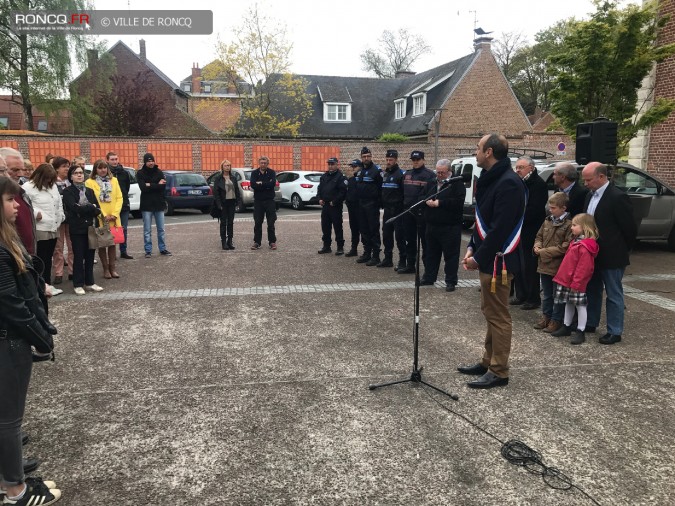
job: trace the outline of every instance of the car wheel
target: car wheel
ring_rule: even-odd
[[[465,220],[462,223],[462,228],[465,230],[469,230],[474,224],[474,222],[473,221]]]
[[[304,204],[302,200],[298,194],[294,193],[291,197],[291,204],[292,208],[296,210],[300,210],[304,208]]]
[[[140,210],[134,210],[136,211],[131,211],[131,214],[134,219],[140,219],[142,216],[142,214]]]
[[[242,200],[240,199],[238,199],[235,206],[235,212],[238,213],[242,213],[246,211],[246,207],[244,205]]]
[[[675,226],[674,226],[669,235],[668,242],[667,240],[668,249],[671,251],[675,251]]]
[[[175,210],[173,204],[168,201],[165,201],[165,215],[169,216],[173,216],[175,212]]]

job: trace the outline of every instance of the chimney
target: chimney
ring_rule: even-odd
[[[92,70],[92,72],[94,68],[98,59],[98,51],[94,49],[87,49],[87,54],[88,68]]]
[[[144,39],[140,39],[139,43],[140,47],[140,50],[139,55],[142,62],[145,63],[146,59],[146,48],[145,41]]]
[[[201,68],[199,68],[198,63],[193,63],[192,72],[192,76],[191,80],[192,84],[191,90],[192,88],[192,94],[201,93]]]
[[[417,73],[416,72],[408,70],[400,70],[395,73],[394,79],[398,79],[405,78],[413,76]]]
[[[477,51],[481,49],[484,49],[488,51],[491,51],[491,41],[494,39],[491,37],[483,36],[475,38],[474,41],[474,49]]]

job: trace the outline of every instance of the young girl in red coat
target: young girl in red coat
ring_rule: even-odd
[[[555,304],[565,304],[564,325],[557,331],[550,335],[557,337],[568,336],[572,335],[571,344],[580,345],[586,340],[584,331],[587,320],[587,304],[586,287],[593,274],[594,268],[594,260],[599,250],[598,244],[596,240],[599,234],[593,215],[583,213],[575,215],[572,221],[571,230],[574,240],[570,244],[563,260],[553,280],[558,285],[555,297]],[[576,307],[577,315],[577,329],[573,334],[571,327]]]

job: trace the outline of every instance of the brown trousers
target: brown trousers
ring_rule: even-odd
[[[496,293],[491,293],[491,275],[480,272],[481,300],[481,309],[487,322],[487,329],[485,341],[485,350],[481,363],[493,373],[502,378],[508,377],[509,373],[508,359],[510,354],[512,334],[512,321],[509,309],[508,301],[513,275],[508,273],[508,285],[502,285],[501,272],[498,273],[496,285]]]

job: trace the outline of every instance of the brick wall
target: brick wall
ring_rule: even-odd
[[[646,169],[670,185],[675,187],[675,158],[673,154],[673,146],[675,146],[675,114],[671,114],[666,121],[653,127],[650,133]],[[675,99],[675,57],[671,57],[656,66],[655,97]],[[671,16],[660,35],[659,44],[675,43],[675,0],[660,0],[660,14]]]
[[[198,120],[201,124],[205,126],[210,130],[216,132],[225,131],[234,126],[241,114],[241,105],[239,99],[234,99],[220,98],[216,99],[212,98],[207,98],[191,97],[188,103],[188,112]]]
[[[35,167],[44,162],[46,155],[50,153],[56,156],[61,156],[72,161],[72,159],[80,154],[80,142],[49,140],[51,141],[28,141],[28,148],[29,158]],[[24,157],[27,155],[24,152]]]

